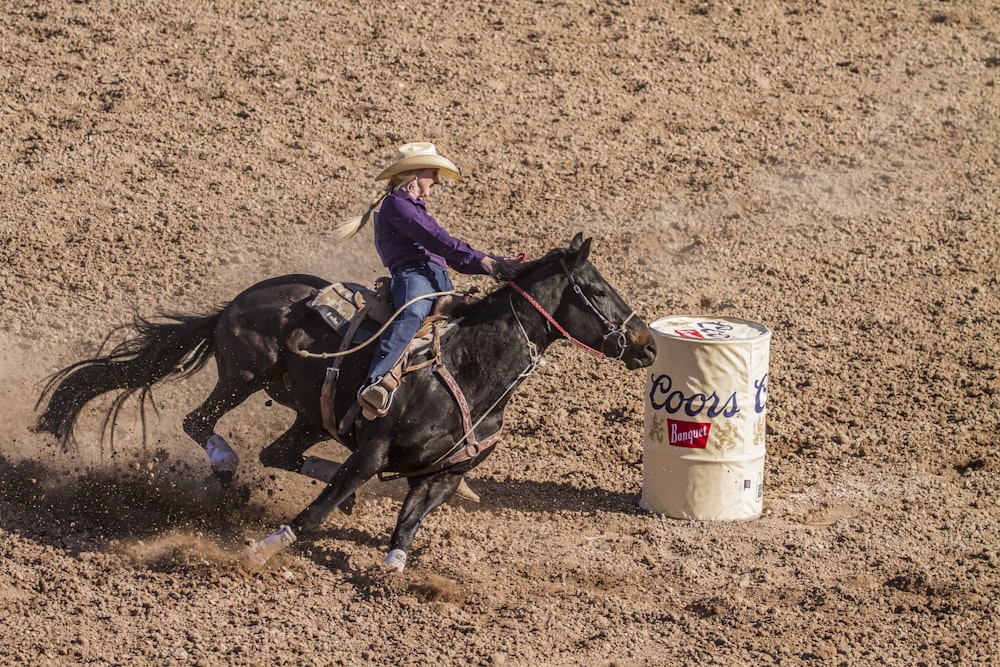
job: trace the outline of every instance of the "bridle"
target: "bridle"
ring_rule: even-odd
[[[560,264],[574,292],[602,323],[606,330],[599,350],[589,346],[572,335],[535,299],[511,279],[506,283],[521,296],[569,341],[601,359],[613,361],[621,360],[627,348],[627,337],[625,331],[626,324],[637,314],[634,310],[619,325],[614,325],[585,293],[582,288],[566,265],[564,260],[560,259]],[[618,354],[612,357],[604,352],[609,338],[615,341],[618,347]]]

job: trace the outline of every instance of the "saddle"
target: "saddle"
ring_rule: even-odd
[[[359,332],[369,336],[388,321],[395,311],[391,299],[388,276],[375,280],[375,289],[370,289],[357,283],[345,282],[334,283],[322,289],[307,304],[342,338],[338,353],[364,342]],[[435,363],[440,364],[440,340],[445,331],[453,325],[451,315],[460,307],[474,302],[478,298],[470,294],[456,294],[437,298],[430,313],[408,345],[400,360],[387,377],[401,378],[404,374],[415,371]],[[321,409],[324,427],[338,439],[350,430],[361,408],[357,401],[338,424],[334,409],[334,401],[339,368],[344,356],[335,356],[327,370],[321,393]]]
[[[361,324],[366,318],[378,325],[384,325],[394,312],[390,291],[390,277],[380,277],[375,282],[375,289],[370,289],[360,284],[349,282],[340,282],[331,284],[319,291],[307,305],[315,310],[342,338],[346,338],[352,324]],[[437,298],[428,317],[420,329],[425,327],[430,320],[450,317],[459,308],[473,303],[479,299],[471,293],[461,293]],[[352,343],[355,332],[351,335],[352,340],[343,345],[344,349]]]

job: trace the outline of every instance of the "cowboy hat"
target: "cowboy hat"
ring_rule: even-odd
[[[460,179],[460,173],[458,167],[445,157],[438,155],[435,147],[432,143],[424,142],[414,142],[401,145],[397,152],[397,161],[385,169],[376,177],[376,181],[385,180],[404,172],[429,168],[438,170],[440,176],[455,179]]]

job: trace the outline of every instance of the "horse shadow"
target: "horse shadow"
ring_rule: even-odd
[[[248,531],[269,531],[274,510],[254,501],[246,484],[223,492],[210,478],[178,487],[175,479],[142,471],[111,469],[67,473],[30,459],[12,460],[0,452],[0,529],[76,555],[85,551],[101,551],[114,541],[125,543],[151,538],[172,531],[200,531],[226,544],[242,544]],[[472,513],[491,513],[507,509],[527,513],[557,512],[639,514],[638,495],[592,487],[584,488],[567,483],[511,478],[502,479],[478,478],[471,481],[483,502],[473,503],[456,499],[449,501]],[[369,571],[352,566],[348,553],[330,544],[306,539],[296,549],[320,566],[345,572],[362,587],[373,585]],[[377,535],[350,525],[349,521],[323,527],[317,537],[330,538],[378,550],[384,548],[391,526]],[[401,501],[406,492],[406,482],[400,481],[376,485],[372,492]]]
[[[0,452],[0,529],[61,549],[71,554],[105,549],[109,543],[138,541],[174,530],[208,533],[217,536],[220,541],[237,544],[244,540],[243,531],[255,521],[254,516],[266,515],[267,508],[250,500],[250,489],[241,484],[225,491],[208,476],[201,481],[163,474],[160,469],[132,468],[97,468],[70,472],[28,459],[14,461]]]
[[[533,480],[477,478],[469,482],[482,499],[479,504],[455,498],[449,501],[472,513],[492,514],[504,510],[531,513],[572,512],[595,516],[601,513],[632,515],[648,514],[638,505],[639,493],[626,493],[591,487],[583,488],[566,483]],[[390,526],[386,526],[386,534],[377,534],[342,524],[322,528],[320,533],[324,540],[299,542],[293,547],[301,557],[311,560],[316,566],[339,572],[364,600],[371,601],[394,595],[401,587],[421,598],[436,599],[441,596],[448,597],[452,592],[440,590],[442,581],[404,578],[403,584],[387,574],[386,569],[371,563],[365,566],[336,544],[342,541],[362,546],[376,553],[386,548]],[[369,494],[389,497],[400,503],[406,494],[406,483],[399,480],[370,488]],[[427,546],[418,543],[411,552],[411,557],[420,558]]]

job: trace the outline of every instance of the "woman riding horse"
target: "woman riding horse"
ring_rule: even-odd
[[[425,296],[454,290],[447,270],[450,266],[461,273],[497,276],[500,260],[473,248],[467,243],[452,236],[428,214],[424,200],[443,178],[460,179],[459,168],[448,159],[438,154],[433,143],[415,142],[402,145],[398,150],[397,160],[378,175],[376,181],[388,180],[387,186],[362,217],[345,221],[338,229],[338,238],[345,239],[355,235],[369,220],[373,220],[375,247],[384,265],[391,273],[391,297],[394,305],[402,309],[381,335],[365,381],[358,393],[364,416],[369,419],[386,416],[400,379],[392,372],[410,341],[432,309],[432,300]]]
[[[136,334],[109,352],[72,364],[53,375],[38,402],[48,401],[35,427],[67,442],[85,404],[106,392],[118,392],[105,419],[113,433],[115,418],[125,399],[134,393],[145,399],[154,383],[191,376],[214,357],[219,377],[209,396],[183,419],[184,431],[208,453],[212,470],[222,484],[231,483],[238,468],[238,456],[215,429],[220,419],[260,390],[296,414],[293,425],[258,454],[262,465],[295,472],[304,472],[305,452],[318,443],[335,437],[351,452],[316,499],[292,520],[284,535],[306,536],[316,531],[335,507],[350,511],[356,489],[374,477],[403,476],[410,485],[390,540],[386,565],[400,570],[423,518],[454,495],[465,475],[495,449],[510,396],[538,365],[548,346],[563,338],[599,357],[636,369],[652,365],[656,349],[648,327],[588,260],[591,242],[577,235],[568,248],[556,248],[540,259],[518,265],[515,276],[481,300],[468,306],[440,341],[436,362],[401,377],[404,388],[381,420],[352,420],[344,433],[326,430],[320,396],[329,363],[322,355],[339,349],[342,339],[308,303],[330,282],[312,275],[289,275],[268,279],[246,289],[218,311],[202,316],[168,315],[157,321],[137,319]],[[346,356],[340,367],[334,399],[335,421],[342,424],[356,404],[356,392],[371,365],[368,351]]]

